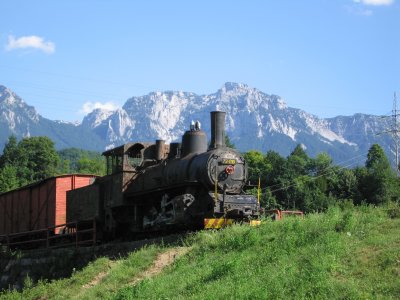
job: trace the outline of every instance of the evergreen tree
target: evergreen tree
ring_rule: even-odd
[[[232,143],[228,135],[226,133],[225,138],[225,144],[227,147],[235,149],[236,147],[234,143]]]
[[[390,169],[390,164],[382,148],[377,144],[373,144],[369,150],[368,152],[367,159],[365,165],[368,170],[379,169],[385,170]]]
[[[7,165],[13,165],[17,162],[18,158],[18,148],[17,141],[16,137],[14,135],[10,136],[8,141],[4,147],[2,156],[0,156],[0,168],[2,168],[6,166]]]
[[[286,166],[287,170],[286,171],[291,178],[301,175],[305,175],[308,174],[311,160],[310,159],[306,153],[301,145],[297,145],[290,155],[288,156]]]
[[[363,199],[365,199],[367,203],[376,204],[382,204],[394,199],[399,199],[398,179],[390,166],[390,164],[382,148],[377,144],[373,144],[369,150],[365,166],[365,171],[359,173],[359,189]]]

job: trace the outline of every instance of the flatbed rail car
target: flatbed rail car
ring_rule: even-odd
[[[5,236],[24,232],[28,232],[50,228],[54,228],[52,234],[57,234],[63,229],[58,226],[66,223],[66,193],[67,191],[86,186],[92,183],[98,177],[94,175],[71,174],[69,175],[63,175],[49,178],[27,186],[1,194],[0,195],[0,236]]]

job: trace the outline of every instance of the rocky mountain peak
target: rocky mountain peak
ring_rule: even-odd
[[[85,127],[90,128],[92,129],[98,126],[104,121],[108,119],[114,112],[112,111],[99,108],[95,109],[84,117],[82,124]]]
[[[0,85],[0,113],[1,117],[5,119],[14,129],[17,124],[27,121],[36,123],[39,122],[40,116],[36,111],[34,107],[27,105],[22,99],[9,89],[7,87]]]
[[[248,92],[249,89],[252,89],[247,84],[241,83],[227,82],[222,86],[221,91],[222,93],[226,94],[231,93],[240,94]]]
[[[0,86],[0,124],[10,132],[20,136],[45,134],[55,139],[56,144],[78,146],[92,141],[90,145],[81,148],[102,150],[106,147],[114,147],[124,143],[137,141],[152,142],[157,139],[163,139],[168,142],[179,141],[192,120],[199,120],[207,134],[210,129],[210,111],[219,110],[226,112],[226,132],[239,150],[244,151],[254,149],[262,151],[273,150],[285,155],[289,154],[297,144],[304,144],[309,155],[314,156],[321,152],[327,152],[336,160],[347,159],[368,151],[372,143],[381,143],[390,153],[389,138],[375,133],[383,131],[388,126],[381,117],[359,114],[349,117],[340,116],[335,118],[323,119],[299,109],[288,107],[281,97],[268,94],[242,83],[227,82],[215,93],[207,95],[198,95],[194,93],[178,91],[153,92],[146,95],[133,97],[127,100],[123,107],[114,111],[97,109],[86,115],[79,126],[44,119],[37,114],[34,108],[27,105],[16,95],[4,86]],[[0,138],[7,139],[7,132],[2,136],[0,131]]]
[[[0,85],[0,104],[2,104],[4,106],[20,106],[24,104],[24,103],[21,98],[20,98],[14,93],[11,90],[4,86]]]

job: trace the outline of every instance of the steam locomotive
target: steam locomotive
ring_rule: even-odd
[[[208,147],[207,138],[198,121],[192,123],[189,130],[184,133],[181,143],[166,144],[164,140],[158,140],[154,143],[129,143],[104,152],[107,164],[107,175],[96,179],[93,184],[67,192],[67,222],[91,219],[95,218],[100,227],[101,232],[112,236],[121,231],[140,232],[158,230],[171,227],[202,228],[208,219],[239,220],[256,218],[260,211],[259,203],[255,197],[244,193],[243,189],[247,181],[247,165],[242,155],[235,150],[227,147],[225,143],[225,112],[215,111],[211,113],[211,141]]]

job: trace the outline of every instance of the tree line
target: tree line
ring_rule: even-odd
[[[391,201],[399,202],[400,196],[400,181],[395,172],[391,169],[390,164],[383,150],[378,144],[373,144],[369,150],[365,164],[351,169],[334,165],[331,157],[324,152],[311,159],[299,144],[287,158],[274,151],[263,153],[256,151],[249,151],[243,154],[246,160],[249,172],[249,181],[254,185],[250,191],[256,195],[258,182],[260,180],[262,206],[268,209],[276,208],[283,209],[299,209],[307,212],[322,211],[331,205],[340,202],[351,202],[355,204],[365,203],[379,205]],[[15,136],[11,136],[5,146],[0,159],[0,193],[4,192],[57,175],[75,173],[96,174],[101,176],[105,174],[105,166],[104,159],[100,153],[73,148],[56,151],[52,140],[46,137],[34,137],[24,138],[18,142]],[[227,145],[234,146],[227,136]]]
[[[0,157],[0,193],[6,192],[53,176],[72,173],[90,174],[105,175],[105,166],[100,153],[72,148],[59,151],[55,150],[54,142],[47,137],[32,137],[24,138],[18,142],[15,136],[11,136],[6,144],[4,148],[3,153]]]
[[[249,170],[250,182],[257,183],[260,178],[262,191],[261,202],[262,206],[267,208],[298,209],[307,212],[323,211],[328,207],[336,203],[350,202],[356,205],[363,203],[377,205],[384,204],[390,201],[398,202],[400,198],[399,179],[391,167],[388,159],[383,150],[377,143],[370,147],[365,164],[351,169],[334,165],[331,157],[326,153],[321,153],[311,159],[300,145],[296,146],[288,157],[283,157],[275,151],[269,151],[265,154],[258,151],[250,151],[244,154]],[[252,193],[257,194],[257,188],[253,188]]]

